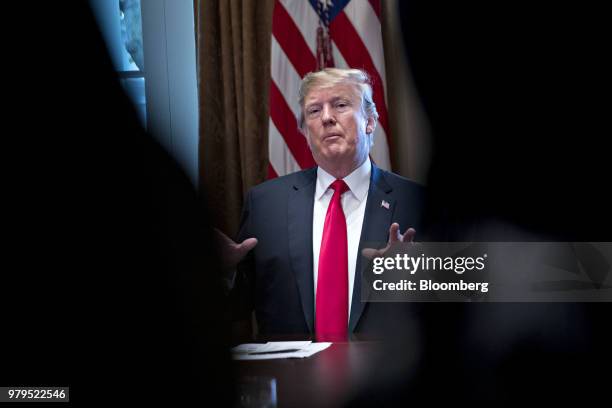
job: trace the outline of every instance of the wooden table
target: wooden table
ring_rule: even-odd
[[[328,348],[308,358],[247,361],[234,361],[239,383],[247,377],[255,377],[274,378],[276,382],[276,392],[278,407],[335,407],[342,406],[359,387],[367,381],[368,368],[372,366],[382,348],[380,343],[372,342],[349,342],[345,343],[334,343]]]

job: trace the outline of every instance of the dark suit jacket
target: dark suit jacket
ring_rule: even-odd
[[[258,244],[239,266],[232,297],[239,306],[236,311],[245,318],[254,307],[260,334],[268,335],[289,334],[303,334],[312,335],[314,328],[314,298],[312,232],[316,167],[265,182],[249,191],[244,207],[238,241],[253,237],[258,239]],[[360,251],[365,242],[387,242],[389,226],[394,222],[398,222],[402,231],[411,226],[419,231],[424,193],[422,187],[402,177],[380,169],[373,165],[360,242]],[[376,326],[388,327],[388,309],[391,304],[367,304],[361,302],[361,260],[358,256],[349,325],[349,334],[376,331]],[[381,205],[383,200],[390,204],[388,209]]]

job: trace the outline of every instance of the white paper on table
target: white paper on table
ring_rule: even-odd
[[[309,357],[329,347],[332,343],[327,342],[313,343],[310,341],[290,341],[286,342],[268,342],[264,344],[258,343],[252,343],[242,344],[231,349],[233,360],[264,360],[273,359],[296,358],[304,358]],[[274,352],[285,350],[294,350],[297,349],[297,351],[280,352],[272,354],[248,354],[251,353]]]

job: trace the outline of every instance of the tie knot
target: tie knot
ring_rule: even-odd
[[[349,190],[349,188],[347,184],[342,180],[340,179],[336,179],[330,186],[334,191],[339,193],[341,195],[345,192]]]

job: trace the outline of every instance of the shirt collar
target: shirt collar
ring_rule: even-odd
[[[361,165],[343,179],[348,186],[351,192],[359,202],[364,200],[367,194],[369,187],[371,171],[371,162],[368,156],[362,165]],[[331,184],[335,181],[335,177],[327,172],[319,166],[317,169],[317,178],[315,195],[315,199],[319,200],[325,193]]]

